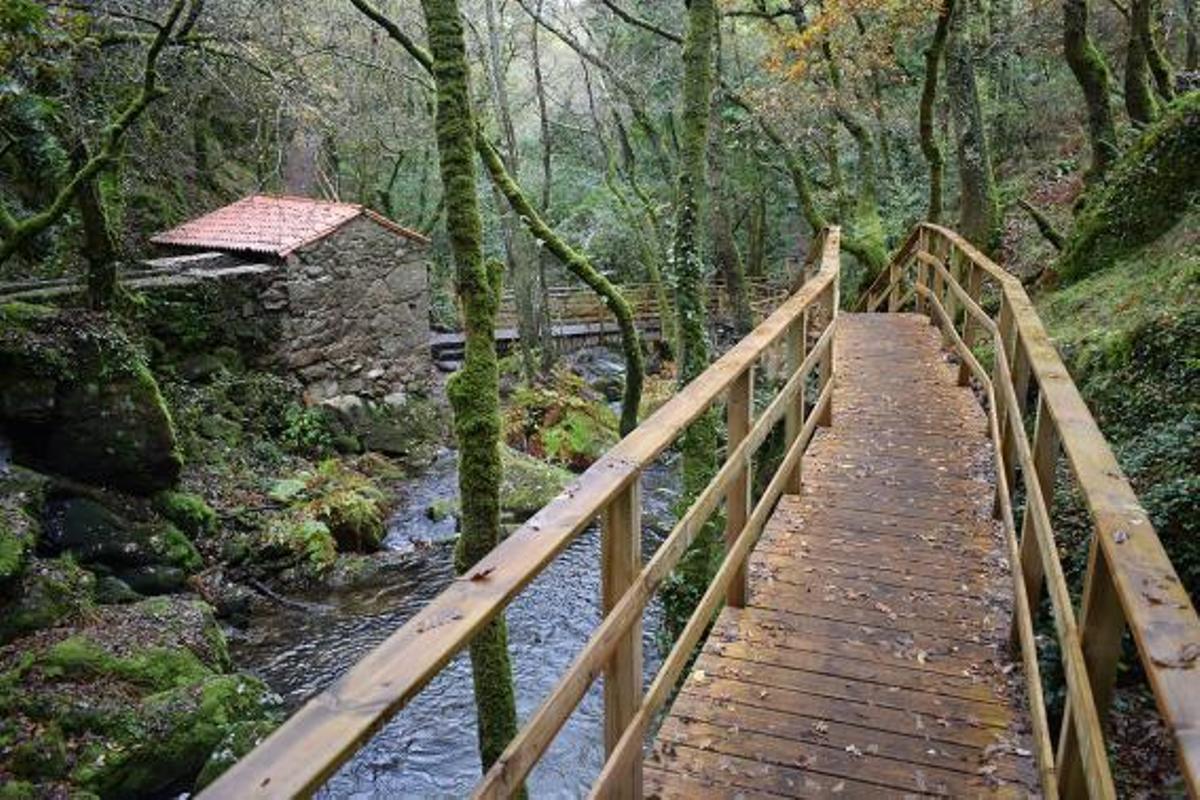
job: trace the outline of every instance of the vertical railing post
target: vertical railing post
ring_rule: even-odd
[[[836,380],[835,361],[836,338],[837,334],[836,327],[832,327],[833,333],[828,347],[821,359],[819,385],[822,390]],[[835,277],[825,292],[825,307],[827,311],[829,326],[836,326],[840,293],[839,288],[840,273]],[[817,420],[817,424],[823,427],[829,427],[832,423],[832,402],[825,405]]]
[[[787,336],[787,374],[790,381],[807,355],[807,333],[808,313],[807,309],[789,325]],[[806,400],[805,383],[801,382],[796,398],[788,407],[785,417],[785,452],[795,440],[803,426]],[[788,478],[785,492],[791,494],[799,494],[802,481],[801,467],[798,461],[795,469]]]
[[[889,313],[895,313],[899,308],[899,301],[901,297],[900,274],[901,276],[901,264],[897,259],[893,259],[889,262],[888,269],[888,288],[885,290],[888,292],[887,309]]]
[[[753,413],[754,366],[750,365],[730,385],[727,402],[727,423],[728,453],[732,452],[745,439],[751,428]],[[727,552],[733,548],[742,532],[750,515],[751,502],[750,481],[750,470],[747,464],[735,472],[726,494],[725,544]],[[727,591],[726,604],[731,607],[740,608],[745,606],[747,585],[745,562],[740,566]],[[789,357],[789,374],[792,368]]]
[[[931,290],[934,296],[942,306],[946,310],[946,302],[944,296],[944,281],[941,271],[931,268],[932,276],[932,283]],[[945,266],[946,263],[944,251],[947,248],[937,247],[933,255]],[[931,319],[931,324],[938,324]]]
[[[928,285],[925,279],[926,268],[923,262],[919,259],[914,258],[914,284]],[[923,228],[919,231],[916,246],[916,253],[929,251],[930,232]],[[914,290],[915,310],[919,315],[925,313],[925,300],[921,293]]]
[[[1036,480],[1048,512],[1052,512],[1055,484],[1056,469],[1059,453],[1059,437],[1044,396],[1039,396],[1036,417],[1032,457],[1035,476],[1026,476],[1026,480]],[[1029,609],[1038,609],[1044,570],[1037,541],[1032,503],[1028,492],[1023,516],[1020,537],[1020,562]],[[1011,643],[1014,648],[1019,646],[1018,622],[1014,618],[1011,635]]]
[[[1122,648],[1122,638],[1126,625],[1124,615],[1102,547],[1093,535],[1085,578],[1079,622],[1080,645],[1098,718],[1102,725],[1108,712]],[[1079,739],[1076,734],[1071,704],[1068,698],[1064,712],[1057,751],[1057,767],[1060,797],[1070,800],[1089,797]]]
[[[958,298],[950,286],[946,284],[943,303],[948,318],[949,326],[957,329],[957,316],[959,312],[959,305]],[[962,285],[959,279],[959,272],[963,257],[961,253],[956,247],[948,250],[944,263],[946,269],[950,277],[950,281]]]
[[[1015,467],[1013,463],[1014,443],[1007,406],[1006,394],[1002,389],[1000,382],[1002,378],[999,368],[999,355],[997,355],[993,375],[999,439],[997,445],[1000,450],[1004,474],[1011,491]],[[1002,295],[1001,304],[997,326],[1000,341],[996,343],[1007,359],[1010,377],[1015,369],[1012,358],[1013,344],[1017,339],[1016,325],[1008,299]],[[999,488],[997,486],[992,513],[998,519],[1002,513]]]
[[[964,259],[964,268],[967,272],[967,280],[966,291],[971,300],[978,304],[980,298],[982,278],[982,270],[971,259]],[[970,312],[964,309],[964,319],[962,333],[964,342],[969,349],[974,345],[976,325]],[[970,367],[965,360],[961,360],[959,365],[958,378],[958,385],[964,386],[968,384],[971,373]]]
[[[1031,369],[1010,304],[1005,299],[1001,308],[999,327],[1008,362],[1017,406],[1016,415],[1019,420],[1025,412]],[[1001,444],[1006,477],[1010,486],[1014,480],[1016,463],[1016,450],[1015,437],[1027,435],[1023,427],[1016,429],[1010,419],[1010,414],[1006,413],[1001,420]]]
[[[614,497],[605,510],[602,523],[602,603],[605,614],[609,613],[631,585],[641,569],[641,497],[639,475],[624,490]],[[604,733],[606,755],[611,756],[625,730],[635,715],[642,701],[642,625],[640,620],[633,624],[617,646],[604,670],[604,696],[605,710]],[[632,761],[627,775],[623,777],[614,796],[636,800],[642,796],[642,760],[638,758]]]

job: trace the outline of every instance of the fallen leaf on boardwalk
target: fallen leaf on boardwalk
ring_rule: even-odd
[[[812,728],[813,732],[820,736],[825,736],[828,732],[828,723],[822,720],[819,720],[813,723]]]
[[[489,567],[473,573],[470,578],[471,581],[480,581],[484,580],[494,571],[495,567]]]
[[[845,788],[845,781],[839,781],[830,788],[833,793],[838,793],[842,792]]]
[[[1152,655],[1152,661],[1160,667],[1186,669],[1192,667],[1200,656],[1200,642],[1191,642],[1182,645],[1176,653],[1170,654],[1161,654],[1157,653]]]
[[[845,746],[845,751],[855,758],[861,758],[865,755],[860,748],[853,744]]]

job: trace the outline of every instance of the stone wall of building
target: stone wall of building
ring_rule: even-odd
[[[281,312],[283,322],[279,350],[282,363],[304,381],[310,403],[346,394],[378,399],[399,393],[426,393],[431,377],[427,247],[423,243],[405,238],[364,217],[359,217],[324,239],[291,255],[261,300],[266,313]]]

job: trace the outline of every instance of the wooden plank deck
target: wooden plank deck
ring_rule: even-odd
[[[750,560],[750,591],[746,609],[724,609],[661,728],[644,767],[646,797],[669,798],[785,797],[1025,797],[1039,793],[1019,668],[1009,662],[1007,647],[1013,593],[1000,528],[992,522],[991,446],[984,413],[969,389],[957,387],[936,330],[921,315],[847,315],[839,318],[833,424],[815,440],[803,464],[803,494],[782,499]]]

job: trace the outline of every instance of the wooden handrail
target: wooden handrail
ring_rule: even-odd
[[[967,367],[988,389],[996,443],[998,508],[1010,534],[1014,528],[1009,490],[1018,464],[1027,499],[1020,539],[1011,560],[1018,587],[1014,635],[1025,657],[1027,675],[1037,678],[1030,666],[1031,628],[1025,619],[1046,579],[1067,675],[1068,697],[1053,773],[1059,792],[1068,797],[1113,795],[1100,721],[1108,710],[1124,628],[1129,626],[1162,717],[1175,736],[1181,769],[1192,796],[1200,796],[1200,624],[1194,608],[1145,513],[1057,353],[1021,283],[952,231],[925,223],[915,230],[920,247],[903,249],[888,271],[889,283],[876,282],[860,301],[860,308],[875,309],[885,300],[895,309],[906,269],[916,267],[915,295],[929,305]],[[1081,611],[1076,619],[1054,540],[1049,509],[1053,496],[1054,463],[1060,446],[1089,511],[1094,527]],[[946,292],[964,307],[964,333],[973,320],[992,335],[995,367],[990,378],[982,370],[941,299]],[[983,279],[999,288],[1001,305],[998,322],[985,315],[977,303]],[[1028,380],[1039,390],[1033,446],[1026,438],[1023,416]],[[935,250],[962,259],[968,286],[964,288]],[[1037,729],[1041,686],[1031,685],[1030,699]],[[1049,742],[1039,742],[1039,755],[1044,759]],[[924,280],[926,268],[933,270],[933,282]]]
[[[824,230],[818,272],[774,311],[769,317],[595,463],[571,485],[329,687],[310,700],[267,739],[199,795],[206,800],[221,798],[289,797],[312,794],[380,728],[401,709],[584,529],[598,516],[632,514],[631,492],[641,473],[697,419],[724,396],[768,350],[802,323],[810,306],[822,299],[827,306],[830,325],[821,342],[797,369],[811,368],[819,358],[825,386],[823,416],[827,416],[828,396],[832,382],[832,340],[838,293],[840,231],[835,227]],[[632,627],[613,621],[643,593],[648,575],[644,569],[615,603],[593,640],[605,629],[613,634],[602,643],[610,656]],[[744,469],[758,438],[754,428],[732,452]],[[635,537],[639,532],[627,522],[606,524]],[[743,532],[734,551],[744,554],[750,537]],[[792,376],[789,400],[794,400],[801,381]],[[736,470],[722,470],[722,487]],[[622,562],[628,562],[628,548],[618,548]],[[580,677],[590,683],[598,672]],[[624,725],[622,740],[632,726]],[[751,531],[755,514],[745,528]]]

